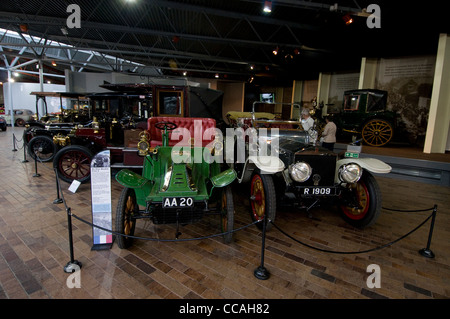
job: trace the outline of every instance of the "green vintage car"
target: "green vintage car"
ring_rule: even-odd
[[[122,192],[118,202],[116,217],[116,232],[123,234],[117,238],[119,248],[129,248],[134,238],[127,236],[134,236],[137,219],[150,218],[154,224],[177,224],[176,235],[178,239],[180,225],[192,223],[200,220],[206,214],[217,214],[220,218],[224,241],[230,243],[233,236],[234,208],[231,188],[231,184],[236,178],[236,172],[232,169],[222,170],[220,161],[216,160],[222,156],[223,144],[214,135],[206,134],[206,130],[215,129],[215,120],[208,118],[154,117],[148,119],[148,130],[141,134],[138,146],[139,154],[145,157],[142,176],[128,169],[121,170],[116,176],[116,180],[125,187]]]

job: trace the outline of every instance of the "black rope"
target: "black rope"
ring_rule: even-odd
[[[275,224],[271,221],[272,225],[276,228],[283,234],[289,238],[300,244],[309,248],[323,252],[329,253],[340,254],[359,254],[371,252],[385,248],[392,245],[408,236],[413,233],[421,227],[433,216],[434,212],[433,210],[433,213],[429,216],[421,223],[411,231],[395,240],[388,243],[371,249],[360,251],[335,251],[318,248],[302,242],[288,234],[281,229]]]
[[[402,212],[422,212],[429,211],[434,209],[432,206],[432,208],[417,210],[404,210],[388,208],[382,207],[382,209],[391,211]]]
[[[143,237],[127,235],[110,230],[94,224],[87,221],[79,217],[72,213],[71,212],[71,216],[84,223],[88,225],[110,233],[116,235],[135,239],[152,241],[167,242],[171,242],[190,241],[207,239],[221,236],[239,231],[249,227],[257,223],[261,222],[261,220],[256,221],[252,223],[230,231],[201,237],[181,239],[161,239],[157,238]]]

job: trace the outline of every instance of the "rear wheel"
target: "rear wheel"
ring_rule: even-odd
[[[132,245],[133,239],[125,236],[134,236],[136,221],[133,217],[137,214],[139,210],[134,189],[126,188],[122,192],[119,199],[116,212],[115,226],[116,232],[122,234],[122,236],[117,236],[117,243],[119,248],[124,249],[128,248]]]
[[[33,158],[31,159],[36,160],[43,162],[47,162],[51,161],[54,157],[57,150],[57,146],[56,146],[51,138],[45,135],[40,135],[32,138],[28,143],[28,154]]]
[[[233,233],[230,232],[234,230],[234,208],[233,197],[232,193],[231,186],[227,186],[227,187],[223,189],[221,201],[221,222],[222,232],[227,232],[223,237],[225,243],[231,243],[233,239]]]
[[[340,206],[341,213],[344,220],[354,227],[361,228],[367,227],[375,223],[381,212],[382,198],[380,189],[374,177],[369,172],[365,171],[358,183],[348,185],[348,190],[344,193],[343,202]]]
[[[90,178],[90,166],[93,155],[90,150],[85,147],[76,145],[70,145],[72,146],[67,146],[61,149],[56,155],[53,162],[53,166],[57,169],[60,178],[64,181],[70,183],[74,180],[78,180],[79,182],[83,183],[87,182]]]
[[[20,118],[16,120],[15,123],[16,126],[21,127],[25,126],[25,120],[21,118]]]
[[[250,213],[253,221],[262,221],[267,213],[267,220],[275,221],[276,212],[276,194],[273,179],[270,174],[262,174],[257,170],[253,175],[251,179],[250,194],[250,205],[251,209]],[[259,229],[262,229],[263,223],[261,222],[256,224]],[[270,229],[272,225],[271,223],[267,223],[266,230]]]
[[[363,126],[362,133],[363,138],[365,143],[369,145],[378,147],[383,146],[390,142],[393,136],[393,128],[391,124],[385,120],[379,119],[373,119],[368,122]]]

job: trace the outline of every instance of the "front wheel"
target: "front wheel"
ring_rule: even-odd
[[[90,150],[85,147],[76,145],[71,145],[63,148],[56,154],[53,162],[53,166],[57,169],[60,178],[64,181],[71,184],[73,180],[77,180],[81,183],[87,182],[90,178],[90,166],[93,155]]]
[[[57,146],[56,146],[51,138],[45,135],[39,135],[34,137],[29,141],[27,145],[28,149],[28,153],[33,160],[37,160],[43,162],[47,162],[51,161],[54,157],[57,150]]]
[[[117,237],[117,243],[119,248],[124,249],[128,248],[132,245],[133,239],[125,236],[134,236],[136,221],[134,217],[138,212],[139,210],[134,189],[126,188],[122,192],[119,199],[116,212],[115,227],[117,233],[123,234]]]
[[[231,186],[227,186],[227,187],[223,189],[221,201],[221,222],[222,232],[227,232],[223,236],[224,242],[227,244],[232,242],[233,238],[233,233],[231,232],[234,228],[234,212],[235,214],[234,207],[233,198]]]
[[[340,209],[343,219],[351,225],[358,228],[364,228],[373,225],[379,216],[381,211],[382,199],[381,191],[375,178],[368,172],[365,170],[360,180],[356,183],[347,185],[347,189],[343,193],[341,200]]]
[[[276,195],[274,183],[273,178],[270,174],[262,174],[257,170],[253,175],[251,179],[250,192],[250,203],[251,209],[250,214],[253,221],[262,221],[267,213],[267,220],[275,221],[276,212]],[[262,229],[264,223],[260,222],[256,224],[259,229]],[[266,230],[270,230],[272,224],[267,222]]]

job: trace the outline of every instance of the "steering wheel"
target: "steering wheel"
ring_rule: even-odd
[[[157,129],[161,130],[165,130],[167,129],[169,131],[176,129],[178,127],[175,123],[166,121],[163,121],[159,122],[154,125]]]

